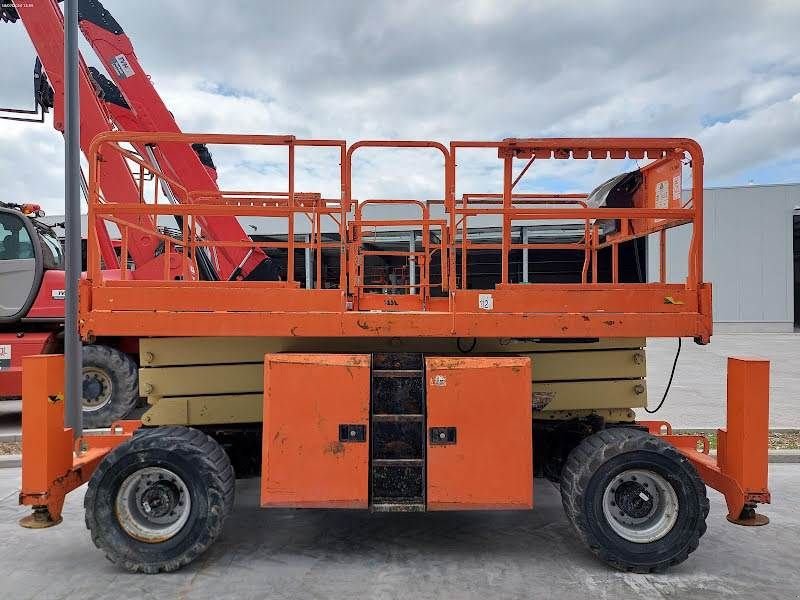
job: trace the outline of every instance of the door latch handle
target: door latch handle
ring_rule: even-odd
[[[366,442],[366,425],[360,424],[339,424],[339,442]]]
[[[431,427],[429,430],[430,445],[447,445],[456,444],[457,438],[457,431],[456,427]]]

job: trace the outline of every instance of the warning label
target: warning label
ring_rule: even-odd
[[[431,380],[431,384],[435,386],[441,387],[445,387],[447,383],[446,377],[442,375],[435,375]]]
[[[11,345],[0,345],[0,369],[6,369],[11,367]]]
[[[121,54],[112,58],[110,62],[111,66],[119,77],[124,78],[128,78],[134,75],[135,73],[133,69],[130,65],[125,55]]]
[[[681,175],[677,175],[673,177],[672,194],[673,200],[679,201],[681,197]]]
[[[656,184],[655,193],[655,207],[660,209],[668,207],[669,201],[669,185],[667,180],[663,180]]]

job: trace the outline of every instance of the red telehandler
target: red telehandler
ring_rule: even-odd
[[[3,203],[0,208],[0,279],[3,283],[0,298],[0,398],[21,397],[21,358],[34,354],[59,352],[62,345],[64,272],[60,248],[53,230],[37,218],[43,215],[37,205]],[[85,154],[93,136],[106,131],[180,131],[174,119],[140,65],[127,34],[99,1],[85,0],[79,4],[79,26],[111,77],[80,61],[81,147]],[[173,278],[183,278],[188,270],[192,278],[207,280],[229,279],[274,280],[279,276],[276,265],[258,248],[221,247],[184,254],[175,244],[165,252],[163,224],[148,216],[142,216],[137,230],[130,230],[124,243],[134,267],[133,277],[149,277],[167,270]],[[3,119],[44,122],[44,114],[53,109],[53,126],[63,133],[63,15],[56,0],[36,0],[0,8],[0,21],[23,23],[38,55],[34,72],[34,110],[3,109]],[[139,402],[137,373],[138,339],[125,337],[108,339],[99,338],[84,346],[84,423],[89,427],[104,427],[129,414]],[[133,144],[136,153],[150,163],[183,184],[179,190],[163,183],[162,192],[171,203],[193,202],[192,192],[217,192],[215,166],[205,144]],[[111,201],[137,204],[142,201],[134,174],[122,157],[110,157],[109,169],[100,185],[105,197]],[[200,232],[205,238],[250,241],[235,217],[215,216],[199,220]],[[106,226],[97,227],[104,266],[112,277],[120,262]],[[191,262],[191,268],[184,270],[185,261]]]

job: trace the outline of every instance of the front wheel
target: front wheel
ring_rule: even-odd
[[[90,480],[84,502],[86,524],[96,546],[105,552],[108,559],[119,566],[133,572],[153,573],[174,571],[188,564],[207,549],[221,533],[223,525],[233,506],[235,478],[228,456],[218,443],[201,431],[185,427],[161,427],[135,434],[133,438],[114,449],[100,464]]]
[[[580,537],[595,555],[608,564],[621,570],[642,573],[660,571],[684,561],[698,546],[700,537],[704,534],[709,505],[704,484],[689,460],[667,443],[642,431],[628,428],[611,428],[596,433],[584,439],[569,455],[561,476],[561,495],[566,514]]]

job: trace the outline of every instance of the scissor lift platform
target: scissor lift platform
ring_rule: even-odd
[[[259,336],[484,337],[584,338],[649,336],[690,337],[706,343],[711,335],[711,287],[702,280],[702,154],[695,141],[684,139],[510,139],[497,142],[451,142],[449,147],[430,141],[364,141],[349,145],[339,140],[302,140],[289,136],[208,135],[122,132],[98,135],[90,153],[88,276],[82,286],[82,332],[84,336]],[[287,154],[287,191],[190,191],[125,145],[157,145],[177,142],[285,147]],[[352,195],[353,153],[362,148],[431,149],[444,157],[443,196],[435,199],[355,199]],[[591,158],[651,160],[635,172],[638,179],[624,206],[606,205],[587,194],[516,194],[513,188],[535,160]],[[285,281],[200,281],[196,264],[200,253],[213,260],[218,250],[235,246],[286,254]],[[335,148],[341,155],[341,196],[331,199],[295,190],[295,151],[305,147]],[[457,151],[495,149],[504,167],[501,194],[463,194],[457,200]],[[575,281],[541,283],[513,277],[512,255],[571,250],[584,261]],[[127,242],[132,232],[165,218],[174,218],[180,227],[175,233],[152,232],[169,258],[162,274],[128,269]],[[286,241],[221,240],[203,235],[207,219],[224,216],[276,219],[285,223]],[[104,195],[98,185],[107,156],[113,152],[137,167],[142,204],[119,203]],[[620,249],[653,234],[660,239],[660,274],[653,282],[629,281],[620,275]],[[695,229],[687,255],[687,279],[679,284],[666,282],[666,230],[690,223]],[[99,228],[112,223],[121,232],[121,269],[113,274],[101,269]],[[479,251],[496,251],[500,265],[497,281],[481,290],[472,285],[468,262]],[[566,223],[579,224],[582,235],[570,241],[546,241],[519,235],[520,225]],[[392,283],[370,280],[367,267],[376,257],[403,258],[414,278]],[[419,234],[407,251],[373,247],[376,231],[400,227]],[[471,224],[478,217],[500,221],[499,244],[474,241]],[[379,205],[416,210],[416,218],[367,218],[365,210]],[[309,252],[315,269],[303,287],[295,279],[295,252]],[[690,200],[681,199],[681,173],[684,162],[691,165],[692,189]],[[331,284],[320,267],[326,254],[337,262],[338,279]],[[296,220],[308,219],[310,234],[297,241]],[[164,203],[162,188],[190,201],[180,204]],[[334,241],[322,234],[326,222],[339,233]],[[515,178],[514,165],[519,158],[528,162]],[[432,206],[442,210],[432,217]]]

